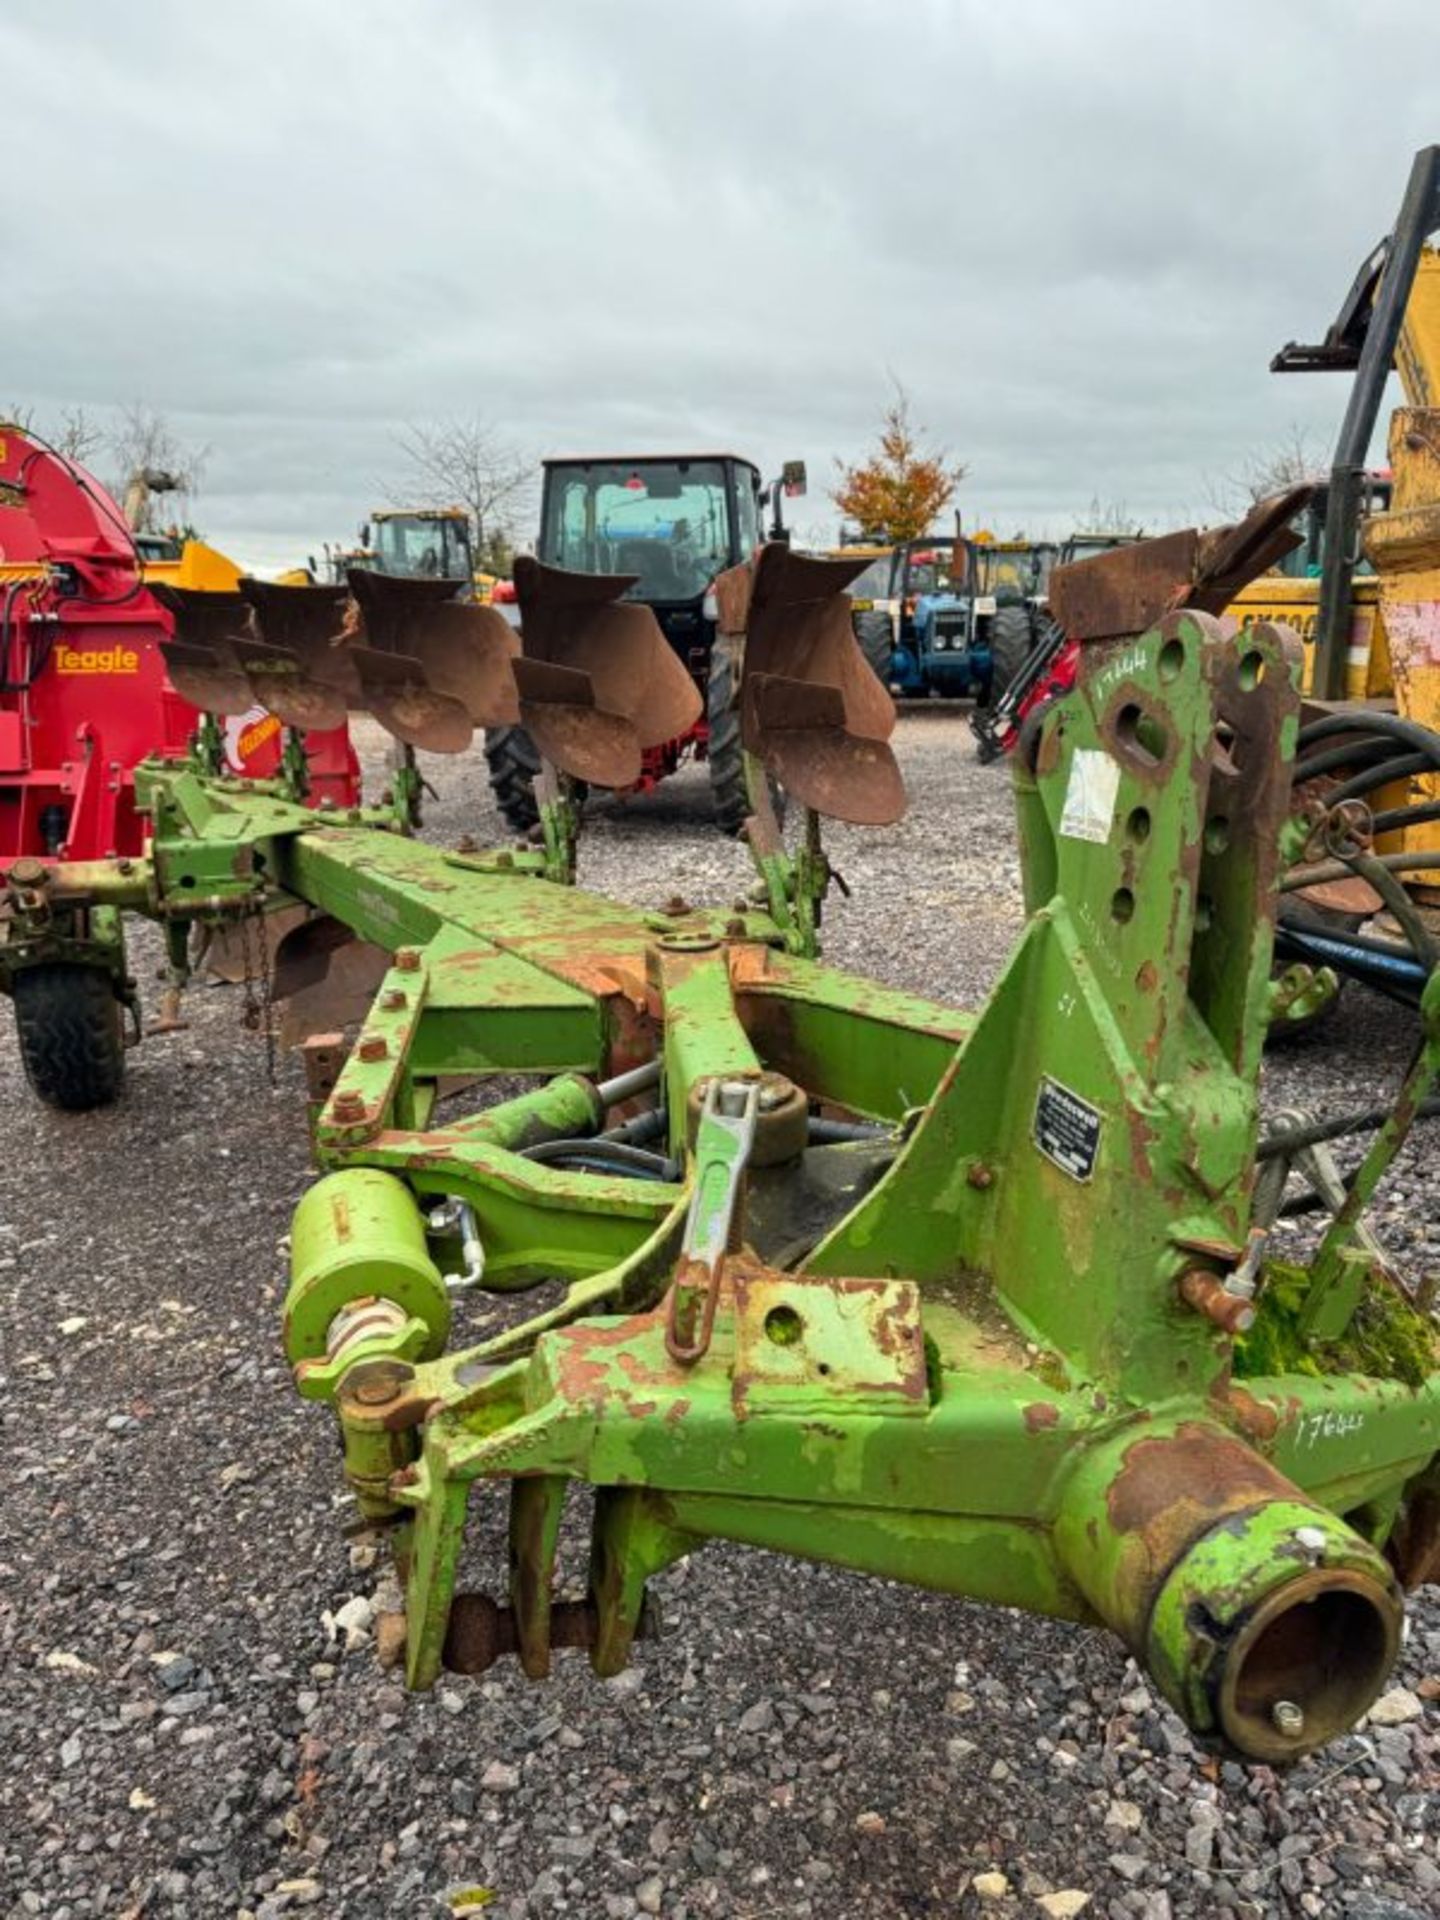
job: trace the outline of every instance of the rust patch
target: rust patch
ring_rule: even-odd
[[[1028,1430],[1035,1432],[1055,1427],[1059,1421],[1059,1409],[1051,1403],[1040,1402],[1027,1405],[1023,1410],[1023,1417]]]
[[[1177,1512],[1184,1510],[1204,1521],[1292,1494],[1289,1483],[1243,1442],[1197,1422],[1185,1422],[1170,1436],[1146,1437],[1133,1444],[1106,1497],[1111,1526],[1119,1533],[1170,1532]]]
[[[1257,1441],[1267,1442],[1273,1439],[1279,1428],[1279,1417],[1274,1408],[1256,1398],[1243,1388],[1231,1383],[1225,1397],[1230,1412],[1242,1429]]]

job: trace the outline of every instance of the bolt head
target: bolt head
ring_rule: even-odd
[[[420,966],[420,955],[419,950],[412,947],[402,947],[395,952],[393,963],[398,970],[406,972],[418,971]]]
[[[1275,1702],[1271,1710],[1271,1719],[1277,1731],[1287,1738],[1297,1738],[1304,1733],[1305,1716],[1302,1708],[1294,1702],[1282,1699]]]
[[[370,1035],[361,1039],[357,1049],[359,1060],[372,1063],[384,1060],[388,1054],[388,1047],[383,1035]]]

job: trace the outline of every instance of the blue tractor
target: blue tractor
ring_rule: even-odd
[[[956,535],[912,540],[878,555],[854,585],[856,635],[867,658],[894,695],[901,699],[966,698],[985,705],[997,680],[1003,685],[1029,645],[1034,609],[1042,605],[1055,548],[1047,543],[972,541]]]

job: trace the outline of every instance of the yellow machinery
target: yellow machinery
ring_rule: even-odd
[[[1349,629],[1344,650],[1343,698],[1367,701],[1394,699],[1401,714],[1440,729],[1440,250],[1426,246],[1420,254],[1393,360],[1407,403],[1392,415],[1389,441],[1390,495],[1387,507],[1361,518],[1364,565],[1351,575]],[[1305,577],[1270,573],[1249,584],[1236,598],[1230,610],[1247,626],[1272,619],[1286,622],[1306,641],[1306,692],[1319,692],[1317,638],[1322,582],[1318,566]]]
[[[1395,228],[1363,264],[1337,319],[1318,346],[1286,345],[1271,364],[1275,371],[1354,370],[1354,379],[1328,482],[1319,498],[1324,517],[1323,540],[1313,535],[1308,547],[1319,569],[1306,579],[1269,574],[1239,593],[1230,609],[1246,626],[1275,618],[1295,627],[1307,641],[1304,690],[1319,704],[1358,702],[1440,734],[1440,250],[1430,243],[1440,231],[1440,146],[1418,153]],[[1395,857],[1440,855],[1440,815],[1440,773],[1426,769],[1422,752],[1401,785],[1372,795],[1393,814],[1399,802],[1411,808],[1402,830],[1377,835],[1376,847]],[[1366,468],[1369,447],[1391,370],[1400,378],[1405,403],[1391,415],[1388,497]],[[1435,903],[1434,874],[1422,869],[1408,884],[1422,900]]]

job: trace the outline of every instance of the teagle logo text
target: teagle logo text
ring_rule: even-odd
[[[139,667],[139,655],[137,651],[120,645],[105,649],[79,649],[62,642],[57,648],[55,658],[57,671],[61,674],[76,675],[117,674],[137,674]]]

